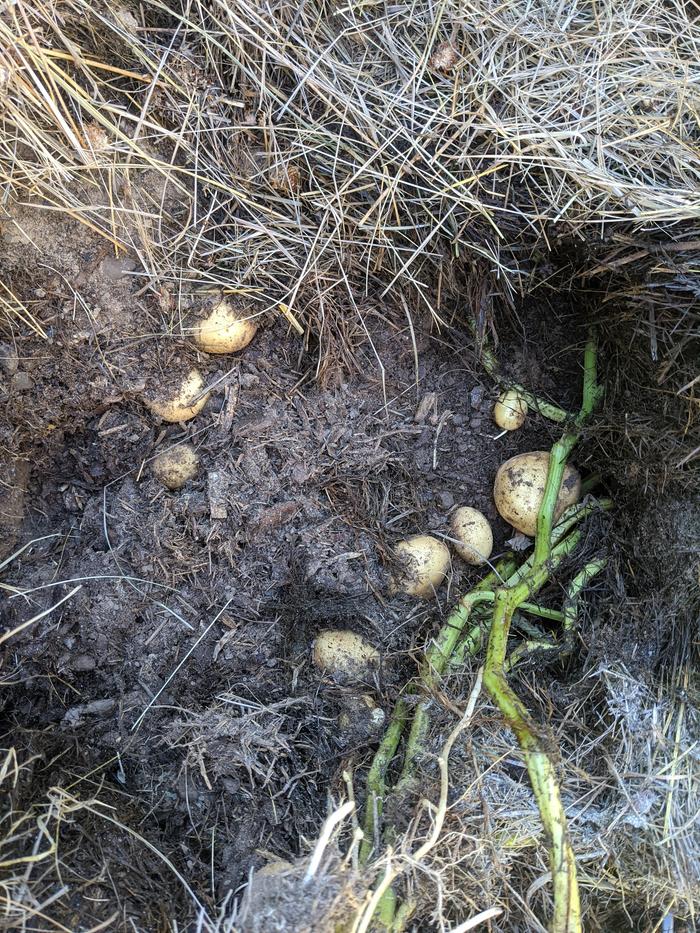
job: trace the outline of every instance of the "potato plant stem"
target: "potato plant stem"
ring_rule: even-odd
[[[515,610],[539,589],[548,576],[556,546],[552,547],[554,512],[568,456],[578,440],[581,426],[594,409],[599,397],[596,370],[596,344],[592,335],[587,341],[584,356],[583,396],[581,409],[573,425],[552,448],[543,499],[538,516],[534,553],[528,568],[518,580],[512,580],[496,590],[483,679],[484,685],[514,733],[523,753],[542,821],[548,846],[553,885],[554,907],[550,930],[554,933],[581,933],[581,917],[575,857],[568,838],[567,827],[554,763],[547,747],[547,741],[523,704],[509,685],[504,672],[510,627]]]
[[[547,419],[558,423],[562,423],[572,418],[570,413],[556,405],[538,397],[521,385],[500,375],[497,359],[487,341],[483,339],[480,356],[482,365],[488,374],[500,385],[503,390],[515,390],[531,410],[535,411]],[[474,335],[478,337],[477,325],[474,319],[470,317],[469,324]]]
[[[379,823],[382,812],[386,790],[386,773],[396,752],[408,718],[409,705],[403,697],[397,701],[388,726],[370,767],[367,779],[367,798],[364,823],[364,838],[360,847],[359,857],[361,864],[366,862],[375,846]],[[489,590],[508,577],[516,568],[515,560],[509,555],[498,562],[490,573],[478,583],[467,597]],[[453,628],[455,641],[465,626],[469,612],[462,600],[451,614],[442,629],[436,642],[442,645],[442,651],[447,651],[450,643],[447,637]],[[422,672],[432,676],[433,668],[428,664],[423,664]],[[474,647],[474,654],[481,644],[480,640]],[[450,657],[451,651],[445,657]]]
[[[555,652],[561,658],[569,654],[573,646],[573,637],[577,623],[578,608],[581,592],[590,582],[607,564],[606,558],[599,558],[590,562],[576,575],[567,588],[563,609],[559,614],[561,621],[561,639],[557,641],[544,636],[536,628],[522,621],[518,623],[520,629],[531,635],[530,639],[520,643],[510,654],[504,667],[508,673],[522,660],[535,652]],[[523,603],[518,607],[522,611],[528,604]]]
[[[395,754],[408,717],[409,707],[405,699],[399,698],[394,708],[391,719],[370,767],[367,778],[367,796],[363,831],[364,835],[359,852],[359,862],[365,864],[376,844],[386,791],[386,773]]]
[[[487,631],[489,636],[483,683],[517,738],[523,753],[544,827],[555,893],[551,933],[581,933],[581,920],[575,858],[569,842],[555,767],[547,747],[547,740],[505,678],[508,638],[514,613],[519,609],[561,622],[565,639],[569,641],[576,621],[580,592],[605,564],[604,560],[591,561],[571,582],[562,611],[550,610],[528,602],[550,578],[552,571],[578,546],[583,533],[572,528],[596,510],[612,508],[611,500],[581,503],[568,509],[555,527],[554,512],[568,456],[577,442],[582,425],[595,408],[600,395],[596,370],[596,345],[592,336],[587,342],[584,357],[583,397],[581,409],[576,419],[552,405],[551,420],[568,422],[570,427],[552,449],[543,500],[538,516],[534,552],[518,570],[510,554],[459,602],[426,652],[417,687],[425,695],[414,708],[401,774],[394,791],[411,779],[429,727],[429,708],[447,666],[477,652]],[[404,696],[398,700],[391,719],[368,773],[364,836],[360,851],[360,863],[366,863],[379,840],[379,824],[387,791],[387,773],[409,719],[410,705]],[[400,913],[392,886],[383,892],[377,907],[377,918],[386,930],[396,931]],[[494,604],[491,619],[477,617],[474,608],[485,602]],[[556,648],[556,644],[545,637],[531,641],[532,648]],[[540,401],[523,390],[538,408]],[[473,623],[465,635],[464,630],[471,618]]]

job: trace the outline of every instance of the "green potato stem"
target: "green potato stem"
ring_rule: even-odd
[[[547,576],[557,546],[553,546],[554,513],[568,457],[578,440],[581,426],[593,411],[600,396],[596,366],[596,344],[592,335],[587,341],[584,356],[583,396],[581,409],[573,425],[552,448],[543,498],[538,515],[534,552],[529,567],[519,580],[509,582],[496,591],[483,680],[484,686],[513,732],[523,753],[541,818],[548,847],[554,899],[554,907],[550,928],[553,933],[581,933],[581,915],[575,856],[568,837],[567,825],[554,763],[548,748],[548,741],[506,680],[505,671],[508,637],[514,611],[536,591]],[[577,598],[587,579],[579,574],[580,580],[574,594],[574,604],[566,619],[570,627],[575,619]]]
[[[380,821],[388,788],[387,773],[410,719],[403,764],[394,792],[399,792],[412,781],[430,724],[430,708],[445,670],[476,654],[488,633],[488,642],[483,678],[484,686],[512,730],[522,750],[540,815],[549,852],[555,906],[550,927],[552,933],[581,933],[581,919],[575,857],[568,838],[567,826],[554,762],[549,749],[549,741],[506,680],[505,672],[529,650],[556,648],[547,638],[532,639],[507,659],[508,639],[513,616],[518,609],[560,622],[565,644],[569,644],[575,627],[580,593],[605,564],[603,558],[586,564],[570,584],[562,611],[549,610],[530,602],[566,556],[570,555],[580,542],[583,533],[574,527],[598,509],[611,509],[611,500],[589,501],[570,507],[555,526],[554,512],[568,458],[579,438],[580,429],[599,401],[601,390],[597,382],[595,339],[591,335],[585,347],[582,406],[576,418],[553,405],[548,415],[539,399],[514,386],[532,406],[556,421],[571,425],[552,449],[543,499],[538,515],[534,551],[519,569],[510,555],[458,602],[426,652],[417,684],[410,691],[424,694],[410,713],[411,706],[405,697],[399,699],[368,773],[364,834],[359,861],[366,864],[380,838]],[[386,930],[396,931],[399,917],[403,928],[404,913],[391,886],[382,894],[375,917]],[[490,618],[478,618],[485,603],[493,606]]]

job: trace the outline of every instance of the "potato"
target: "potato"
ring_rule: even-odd
[[[253,338],[257,330],[257,325],[253,319],[238,313],[230,302],[225,299],[215,305],[208,317],[199,324],[194,339],[199,348],[205,352],[217,354],[237,352],[247,346]]]
[[[499,514],[515,528],[524,534],[531,536],[536,534],[537,517],[542,501],[549,464],[550,455],[549,451],[535,451],[518,455],[503,463],[497,473],[494,485],[494,498]],[[569,507],[579,501],[581,493],[581,477],[575,468],[567,464],[557,502],[554,515],[555,520]]]
[[[314,642],[312,656],[315,667],[345,679],[360,680],[365,679],[379,666],[379,653],[376,648],[359,635],[349,630],[325,630],[318,635]]]
[[[485,516],[477,510],[471,507],[464,506],[456,509],[451,516],[451,535],[455,549],[463,560],[472,565],[476,566],[486,563],[491,554],[493,547],[493,536],[491,527]]]
[[[508,431],[519,429],[524,424],[528,411],[527,403],[522,398],[516,390],[507,390],[500,395],[494,407],[493,416],[495,423],[501,428]]]
[[[205,393],[202,397],[195,401],[202,391],[204,384],[202,376],[196,369],[192,369],[183,380],[178,390],[172,395],[164,400],[146,399],[146,405],[157,416],[168,422],[180,422],[189,420],[194,417],[202,410],[209,398],[209,393]]]
[[[178,490],[196,474],[199,463],[198,455],[194,447],[190,444],[181,444],[157,455],[152,463],[152,471],[154,475],[163,485],[172,490]]]
[[[443,542],[429,535],[414,535],[398,543],[395,548],[395,555],[401,566],[399,574],[392,579],[392,589],[401,591],[409,595],[428,598],[444,580],[450,564],[450,551]]]

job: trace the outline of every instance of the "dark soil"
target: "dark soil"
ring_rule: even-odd
[[[433,332],[416,316],[414,338],[404,316],[378,303],[365,308],[366,336],[357,339],[355,368],[332,368],[316,380],[317,353],[280,319],[266,320],[251,347],[236,357],[208,357],[162,327],[172,316],[171,295],[160,308],[140,294],[136,259],[115,259],[108,245],[75,223],[51,231],[42,215],[27,208],[5,223],[0,255],[11,286],[43,325],[47,341],[13,328],[5,337],[0,385],[5,406],[1,437],[5,472],[1,558],[32,542],[4,568],[4,625],[10,629],[43,612],[48,613],[5,644],[2,713],[6,734],[30,762],[12,794],[18,810],[57,784],[93,807],[62,828],[64,881],[82,890],[68,927],[86,929],[117,914],[119,929],[137,916],[140,929],[158,929],[166,916],[190,916],[193,905],[162,861],[167,856],[203,904],[217,904],[271,854],[291,858],[317,833],[348,758],[361,770],[377,740],[376,724],[358,714],[353,690],[314,670],[309,649],[323,627],[351,628],[369,638],[383,653],[382,675],[365,688],[386,711],[454,593],[463,591],[478,572],[456,560],[437,601],[422,603],[387,595],[392,543],[413,532],[446,533],[451,508],[469,503],[492,521],[497,555],[513,532],[496,514],[490,491],[498,465],[518,452],[549,447],[557,428],[533,416],[520,431],[499,438],[490,416],[495,389],[482,375],[467,331]],[[501,334],[501,365],[539,394],[570,407],[576,406],[582,332],[574,314],[532,303]],[[141,396],[173,384],[194,365],[215,388],[205,411],[185,426],[164,425],[149,415]],[[150,473],[149,462],[162,449],[188,439],[199,449],[200,471],[179,493],[165,490]],[[211,298],[189,295],[182,304],[186,331]],[[350,709],[351,728],[339,730],[338,715]],[[29,240],[7,232],[18,227],[32,231]],[[616,634],[617,648],[635,633]],[[579,458],[584,474],[591,446]],[[75,587],[70,600],[48,611]]]

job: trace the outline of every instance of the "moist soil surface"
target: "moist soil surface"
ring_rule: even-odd
[[[451,509],[466,504],[482,511],[492,524],[497,556],[514,532],[496,513],[491,490],[498,465],[518,452],[549,448],[558,428],[534,415],[521,430],[501,435],[490,417],[496,391],[477,361],[472,338],[460,327],[436,331],[417,315],[411,323],[384,303],[367,301],[355,339],[355,367],[328,367],[318,379],[318,348],[301,338],[282,317],[264,319],[252,344],[236,356],[207,356],[184,337],[163,332],[163,307],[142,291],[135,260],[116,259],[101,239],[66,221],[59,234],[42,228],[44,215],[27,211],[12,226],[33,233],[28,239],[5,232],[1,253],[9,284],[42,325],[46,340],[16,326],[4,337],[2,452],[5,469],[3,544],[4,625],[10,629],[46,612],[5,644],[2,713],[8,744],[21,748],[25,765],[12,795],[17,808],[58,784],[89,807],[78,829],[66,818],[62,834],[64,882],[76,886],[74,922],[86,929],[118,913],[122,923],[138,915],[140,928],[156,929],[166,916],[187,915],[191,901],[162,859],[165,855],[203,904],[217,904],[271,857],[292,858],[315,838],[349,760],[354,763],[360,794],[363,770],[379,737],[376,720],[357,704],[358,687],[337,681],[312,666],[314,637],[325,628],[349,628],[371,641],[383,654],[381,673],[359,688],[387,713],[452,598],[478,579],[481,573],[454,557],[447,582],[431,600],[418,601],[390,593],[391,546],[410,533],[447,535]],[[564,306],[544,317],[539,306],[524,306],[500,335],[499,357],[505,370],[544,397],[571,408],[577,404],[582,333]],[[194,365],[214,390],[203,412],[184,425],[163,424],[143,404],[144,396],[164,394]],[[199,451],[199,471],[180,491],[170,491],[154,478],[150,463],[157,453],[187,440]],[[209,305],[207,295],[184,302],[185,331]],[[578,461],[585,473],[586,446]]]

